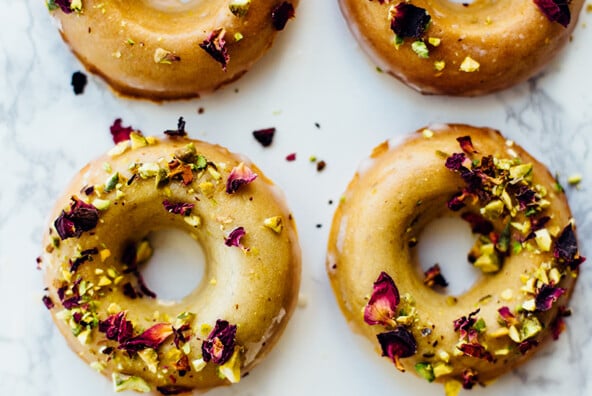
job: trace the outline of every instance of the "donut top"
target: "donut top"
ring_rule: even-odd
[[[250,297],[259,308],[255,310],[247,301],[239,308],[252,312],[240,314],[238,304],[226,307],[233,299],[224,292],[209,292],[209,301],[199,304],[194,301],[203,287],[215,289],[218,280],[235,288],[233,294],[240,294],[242,288],[260,288],[256,281],[246,286],[234,285],[234,279],[245,271],[259,278],[266,278],[269,270],[282,279],[293,271],[267,262],[258,256],[269,248],[283,254],[286,238],[290,249],[296,249],[289,242],[293,236],[291,216],[279,205],[262,201],[270,215],[251,216],[244,224],[230,227],[234,221],[232,211],[273,192],[265,188],[261,194],[249,187],[263,183],[272,187],[270,182],[244,162],[233,164],[222,161],[237,161],[219,148],[205,147],[182,137],[184,132],[181,127],[162,145],[158,139],[131,132],[128,140],[121,141],[102,160],[102,169],[85,168],[73,185],[80,189],[60,211],[47,235],[44,261],[48,266],[49,293],[42,299],[47,308],[52,310],[59,326],[74,336],[69,341],[91,348],[86,358],[97,371],[111,372],[116,390],[151,391],[151,385],[142,378],[149,372],[158,379],[152,383],[167,382],[156,389],[164,394],[175,394],[193,388],[183,386],[183,377],[188,373],[214,377],[213,383],[227,380],[233,383],[240,381],[241,369],[251,367],[262,355],[261,347],[275,342],[270,332],[278,327],[282,328],[294,305],[292,297],[281,297],[295,288],[281,279],[278,286],[267,285],[268,290],[250,290]],[[224,259],[235,266],[234,274],[224,274],[208,269],[200,287],[184,300],[175,303],[159,301],[143,280],[138,266],[152,255],[152,249],[147,239],[141,239],[150,229],[178,225],[204,244],[206,256],[211,258],[213,249],[224,249]],[[270,235],[273,247],[257,246],[259,233]],[[152,204],[142,201],[147,191],[154,191],[161,201]],[[211,234],[219,235],[221,248],[207,246]],[[246,269],[238,269],[236,255],[250,259]],[[104,183],[88,185],[88,180],[95,180],[103,172]],[[137,207],[146,207],[148,219],[143,219]],[[169,148],[170,152],[161,155],[160,145]],[[223,209],[206,211],[203,206]],[[205,387],[212,386],[212,381],[204,380]],[[293,258],[284,258],[290,266]],[[252,315],[250,322],[242,315]],[[212,320],[217,311],[221,316]],[[274,256],[269,260],[283,260]],[[239,342],[241,331],[244,342]]]
[[[404,371],[400,358],[418,356],[414,368],[417,373],[430,382],[458,371],[454,366],[456,357],[473,357],[472,367],[479,366],[475,361],[494,362],[509,355],[523,355],[541,341],[543,332],[551,331],[555,339],[564,328],[562,317],[570,313],[564,306],[558,308],[558,315],[550,318],[549,313],[561,296],[569,293],[584,257],[580,256],[572,223],[560,227],[554,224],[549,211],[553,195],[543,186],[534,182],[533,164],[522,161],[513,148],[513,143],[509,140],[506,147],[511,158],[502,158],[479,152],[474,148],[470,136],[460,136],[458,140],[461,150],[452,154],[435,151],[442,159],[442,165],[462,178],[464,186],[447,200],[450,211],[468,210],[461,215],[480,236],[469,254],[469,260],[487,276],[502,271],[507,257],[530,255],[526,260],[541,263],[520,272],[521,289],[500,290],[500,304],[493,319],[482,316],[480,307],[499,296],[485,296],[467,312],[444,326],[450,326],[458,337],[453,350],[443,350],[436,339],[420,351],[419,336],[423,345],[435,328],[432,322],[416,308],[413,291],[401,295],[391,276],[385,272],[379,273],[374,285],[368,285],[368,300],[361,314],[367,326],[377,326],[384,330],[376,334],[384,356],[391,358],[398,369]],[[425,273],[424,283],[430,287],[446,286],[446,281],[436,264]],[[473,368],[462,371],[462,387],[469,389],[478,382],[479,371]],[[455,380],[447,380],[450,395],[459,383]],[[446,302],[451,307],[457,304],[457,297],[449,296]],[[434,132],[428,129],[423,131],[425,139],[430,139]],[[409,237],[408,246],[417,244],[416,238]],[[515,261],[511,265],[521,265]]]

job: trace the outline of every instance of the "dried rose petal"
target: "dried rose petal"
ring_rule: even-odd
[[[99,217],[99,212],[97,208],[80,200],[76,196],[72,196],[69,211],[63,211],[54,222],[54,225],[59,236],[63,240],[73,237],[78,237],[85,231],[89,231],[96,227]]]
[[[66,14],[70,14],[73,10],[71,8],[71,0],[50,0],[49,2],[48,0],[48,5],[51,11],[52,7],[58,6],[61,10],[63,12]]]
[[[71,291],[72,289],[72,296],[66,299],[66,292],[69,286],[60,287],[57,291],[58,297],[63,307],[68,310],[78,307],[81,305],[79,292],[78,287],[82,280],[80,277],[72,286]]]
[[[494,361],[493,355],[488,351],[487,351],[483,345],[474,343],[464,343],[457,347],[461,351],[466,355],[477,358],[483,359],[493,363]]]
[[[199,46],[204,50],[216,61],[222,65],[222,69],[226,71],[229,59],[229,55],[226,46],[226,42],[224,37],[226,32],[223,28],[213,30],[208,36]]]
[[[202,350],[203,360],[207,362],[211,361],[216,364],[221,365],[227,362],[231,357],[234,351],[236,331],[237,329],[236,325],[231,325],[227,321],[218,319],[214,328],[202,345]]]
[[[273,9],[271,14],[272,24],[275,29],[276,30],[280,31],[284,29],[289,19],[293,18],[295,15],[295,10],[292,4],[286,1],[278,5]]]
[[[540,9],[543,14],[552,22],[557,22],[566,28],[569,25],[571,17],[569,6],[569,2],[564,0],[534,0],[534,2]]]
[[[417,343],[411,332],[402,326],[397,326],[394,330],[387,332],[378,334],[377,337],[382,349],[382,356],[387,356],[392,359],[396,367],[401,371],[405,371],[399,359],[412,356],[417,352]]]
[[[463,388],[468,390],[472,389],[474,385],[478,383],[478,372],[475,370],[469,368],[465,370],[464,370],[462,374],[462,382]]]
[[[442,274],[441,275],[441,270],[439,264],[435,264],[427,270],[424,274],[424,284],[429,287],[438,286],[443,287],[447,287],[448,283]]]
[[[537,310],[541,311],[545,311],[550,310],[552,306],[566,291],[564,288],[556,287],[544,284],[539,290],[535,298],[535,305]]]
[[[446,161],[445,165],[447,169],[455,171],[468,170],[463,164],[466,159],[466,157],[464,153],[453,153],[451,156],[446,159]]]
[[[269,128],[257,130],[252,132],[254,137],[263,147],[267,147],[271,145],[273,141],[274,135],[276,131],[276,128],[271,127],[273,128]]]
[[[503,306],[498,309],[498,313],[505,323],[507,327],[517,324],[516,316],[512,314],[509,307],[507,306]]]
[[[193,389],[179,385],[167,385],[165,386],[159,386],[155,389],[159,392],[164,395],[176,395],[189,392]]]
[[[94,247],[96,248],[87,249],[81,252],[79,257],[75,258],[72,262],[72,259],[69,260],[70,268],[70,272],[76,272],[76,271],[79,267],[79,266],[87,261],[92,261],[92,255],[98,254],[98,248]]]
[[[42,301],[47,309],[49,310],[53,309],[55,305],[52,300],[49,296],[46,295],[42,297]]]
[[[538,341],[530,339],[531,340],[525,340],[518,344],[518,348],[519,352],[523,355],[529,350],[538,345],[539,343]]]
[[[230,233],[225,239],[225,242],[226,246],[233,247],[242,247],[240,239],[246,234],[246,232],[243,227],[238,227],[233,230]]]
[[[486,235],[493,231],[493,224],[482,216],[478,214],[471,212],[466,212],[461,215],[462,219],[468,222],[471,226],[472,232],[477,234]]]
[[[296,153],[291,153],[286,156],[286,160],[290,162],[295,161],[296,159]]]
[[[454,329],[455,332],[460,331],[460,337],[463,338],[467,337],[472,329],[473,325],[477,322],[475,317],[480,311],[480,307],[478,309],[472,312],[467,316],[463,316],[460,318],[453,321]]]
[[[425,31],[431,19],[426,10],[405,2],[401,2],[395,6],[391,21],[391,29],[399,38],[407,38],[411,37],[416,38],[421,38]]]
[[[136,352],[147,348],[156,349],[170,336],[173,334],[173,329],[171,324],[167,323],[158,323],[146,330],[141,334],[126,341],[120,344],[119,349],[123,349],[129,352]]]
[[[133,334],[133,326],[131,321],[126,320],[126,313],[123,311],[116,314],[110,315],[107,319],[103,321],[99,321],[98,330],[106,334],[107,339],[116,341],[120,343],[125,342],[131,338]]]
[[[191,214],[191,212],[195,205],[191,203],[187,203],[181,202],[177,203],[173,203],[167,200],[165,200],[162,202],[165,209],[169,212],[174,214],[178,214],[183,216],[187,216]]]
[[[551,329],[552,336],[554,340],[558,340],[560,335],[566,328],[565,322],[563,318],[571,315],[571,311],[564,306],[560,306],[557,315],[550,325]]]
[[[183,137],[187,135],[186,131],[185,130],[185,126],[186,124],[183,117],[180,117],[178,120],[177,129],[175,130],[165,130],[164,133],[165,134],[171,137]]]
[[[73,88],[75,95],[79,95],[82,94],[87,83],[87,76],[83,73],[79,71],[75,71],[77,72],[74,72],[71,78],[71,84]]]
[[[470,136],[465,136],[461,137],[458,137],[456,140],[458,141],[461,148],[465,153],[470,154],[476,153],[476,152],[473,146],[472,141]]]
[[[122,119],[118,117],[110,128],[110,132],[112,136],[113,140],[115,144],[130,139],[130,134],[135,131],[131,126],[126,127],[122,126]],[[135,132],[140,132],[139,130]]]
[[[247,166],[242,162],[233,168],[228,178],[226,186],[226,191],[228,194],[232,194],[236,192],[240,187],[253,181],[257,178],[257,174],[255,173]]]
[[[528,207],[536,203],[537,199],[535,191],[524,185],[521,185],[519,189],[515,194],[515,196],[519,204],[520,210],[524,210]]]
[[[372,325],[380,324],[385,325],[391,325],[394,323],[393,319],[396,314],[396,309],[400,301],[400,298],[398,290],[392,278],[386,272],[382,272],[374,283],[372,295],[364,310],[364,320],[367,324]]]
[[[579,266],[579,265],[585,261],[585,257],[580,256],[578,250],[577,241],[572,224],[570,223],[564,229],[561,234],[557,239],[554,246],[554,256],[569,266],[572,270],[576,270]]]

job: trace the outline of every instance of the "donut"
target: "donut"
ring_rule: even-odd
[[[580,0],[565,2],[557,0],[492,1],[478,0],[462,4],[444,0],[433,1],[429,0],[394,1],[386,0],[339,0],[341,10],[355,38],[379,69],[390,74],[421,93],[466,96],[482,95],[503,89],[523,81],[539,72],[569,40],[584,2]]]
[[[158,391],[163,394],[175,394],[238,382],[267,354],[278,340],[295,308],[300,280],[300,251],[294,221],[278,188],[252,163],[222,147],[180,136],[158,139],[131,133],[131,139],[119,143],[107,154],[86,165],[75,177],[53,210],[48,230],[44,236],[44,252],[41,257],[47,291],[43,299],[57,326],[73,350],[90,366],[113,379],[115,390]],[[179,301],[161,301],[143,280],[139,265],[150,257],[152,249],[146,236],[153,230],[178,228],[195,239],[204,248],[205,274],[196,289]]]
[[[558,337],[565,325],[563,318],[570,312],[566,305],[573,289],[583,257],[578,252],[574,224],[564,192],[546,168],[523,149],[494,130],[463,125],[441,125],[422,129],[399,145],[386,141],[374,149],[370,158],[362,164],[348,187],[334,216],[328,243],[327,270],[337,302],[351,327],[364,336],[401,371],[410,371],[429,381],[443,382],[450,396],[462,387],[469,389],[478,384],[484,385],[527,360],[546,339]],[[423,228],[437,217],[458,216],[467,221],[478,238],[468,255],[469,260],[478,271],[479,277],[471,288],[459,295],[445,294],[446,274],[436,265],[422,273],[414,249]]]
[[[48,8],[58,22],[60,33],[73,52],[88,70],[103,77],[115,91],[127,96],[140,97],[156,100],[176,99],[196,97],[200,93],[214,90],[239,78],[270,48],[278,31],[283,30],[288,20],[293,17],[298,0],[264,0],[260,1],[242,0],[204,1],[158,0],[136,1],[112,0],[47,0]]]

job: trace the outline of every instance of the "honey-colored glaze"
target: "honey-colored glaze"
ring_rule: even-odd
[[[584,0],[574,0],[568,3],[571,13],[571,22],[566,29],[558,23],[549,21],[532,0],[478,0],[466,5],[455,3],[445,0],[412,0],[411,4],[426,10],[432,19],[424,36],[426,43],[428,36],[441,39],[440,46],[434,47],[428,44],[429,58],[421,58],[410,48],[414,38],[407,38],[397,51],[393,44],[394,34],[390,27],[388,8],[398,3],[363,0],[339,0],[342,11],[355,37],[376,65],[414,89],[425,94],[441,94],[461,96],[477,96],[504,89],[532,77],[546,65],[568,41],[575,26]],[[481,64],[478,70],[470,72],[460,71],[460,65],[467,56]],[[444,70],[436,71],[435,61],[445,61]]]
[[[75,54],[88,70],[103,77],[113,89],[124,95],[159,100],[190,98],[216,89],[239,78],[270,48],[277,33],[272,24],[272,11],[282,0],[252,1],[246,16],[234,16],[229,9],[230,0],[210,1],[193,0],[185,3],[171,0],[151,0],[137,1],[115,0],[84,0],[81,12],[63,13],[59,8],[51,13],[59,22],[61,35]],[[214,30],[225,28],[226,47],[229,55],[227,70],[223,70],[221,65],[199,46]],[[168,64],[154,62],[155,51],[159,48],[181,58]],[[234,33],[242,33],[242,39],[236,41]],[[296,7],[298,0],[289,0]]]
[[[392,276],[401,296],[408,293],[415,302],[417,321],[409,329],[417,340],[418,350],[414,356],[400,359],[407,371],[415,372],[414,367],[417,362],[437,361],[440,350],[450,355],[451,374],[438,377],[436,381],[460,380],[464,370],[468,368],[478,371],[479,381],[486,383],[517,366],[530,357],[535,347],[522,356],[508,336],[494,338],[491,334],[500,329],[498,310],[501,306],[508,306],[513,310],[526,299],[520,289],[524,284],[520,275],[529,275],[544,262],[552,262],[553,252],[533,253],[523,250],[520,254],[507,257],[500,271],[493,274],[483,274],[469,290],[458,296],[456,304],[450,304],[449,296],[425,286],[416,254],[409,245],[410,239],[419,237],[424,226],[437,217],[454,214],[447,207],[447,201],[465,185],[460,176],[445,167],[445,160],[436,150],[449,154],[461,152],[456,137],[471,136],[475,149],[482,155],[492,155],[498,158],[512,158],[512,153],[516,153],[523,163],[533,163],[533,183],[546,187],[551,207],[546,211],[551,218],[549,226],[565,227],[572,219],[565,196],[554,189],[555,180],[546,168],[516,144],[508,147],[504,138],[496,130],[460,125],[446,125],[432,128],[434,136],[428,139],[417,133],[395,148],[385,142],[374,149],[370,161],[353,177],[335,214],[328,244],[327,269],[334,292],[342,312],[353,329],[367,338],[380,351],[376,335],[385,331],[383,326],[371,326],[365,323],[363,312],[379,274],[383,271]],[[485,320],[487,331],[479,337],[491,352],[510,347],[510,354],[496,357],[495,363],[457,353],[459,333],[454,331],[453,321],[469,314],[480,307],[479,317]],[[559,285],[568,290],[549,311],[539,314],[543,329],[535,338],[539,343],[549,338],[549,325],[558,313],[558,307],[565,304],[573,288],[576,276],[572,273],[564,277]],[[511,300],[504,300],[499,294],[509,289],[513,291]],[[430,335],[422,335],[421,329],[431,329]],[[429,354],[436,354],[435,360],[426,359]],[[499,232],[502,225],[494,223],[495,229]]]
[[[154,177],[144,180],[137,176],[129,186],[125,181],[120,189],[125,195],[117,200],[114,191],[101,196],[112,201],[108,209],[100,212],[100,220],[95,229],[83,233],[80,237],[61,240],[58,248],[44,252],[45,280],[49,295],[56,305],[51,311],[55,322],[74,351],[89,364],[98,362],[104,365],[103,373],[109,376],[114,372],[143,378],[152,387],[174,385],[183,388],[204,390],[229,383],[218,376],[217,365],[211,362],[198,373],[192,367],[184,376],[169,366],[168,371],[160,364],[156,373],[152,373],[138,356],[117,349],[117,342],[107,340],[104,334],[93,328],[88,344],[82,344],[72,333],[69,324],[59,317],[63,308],[56,291],[64,282],[64,272],[68,273],[70,259],[79,251],[96,247],[109,250],[111,255],[103,261],[96,255],[78,268],[70,283],[79,277],[96,285],[100,278],[96,273],[112,268],[121,274],[123,266],[121,259],[126,246],[143,238],[153,230],[175,228],[185,231],[201,243],[206,259],[204,278],[194,291],[180,301],[170,302],[146,297],[134,299],[124,296],[121,284],[102,287],[94,296],[98,318],[104,321],[109,315],[107,309],[113,302],[125,310],[136,331],[148,328],[156,323],[175,323],[175,318],[182,312],[194,313],[196,317],[191,323],[189,362],[201,357],[201,344],[219,318],[237,326],[236,343],[241,349],[241,374],[248,373],[272,348],[278,340],[295,308],[300,280],[301,258],[295,224],[280,192],[255,165],[219,146],[184,138],[164,139],[158,143],[126,152],[116,157],[103,156],[90,163],[79,172],[53,208],[43,246],[49,246],[56,234],[53,224],[63,209],[68,209],[71,196],[86,197],[81,191],[85,186],[102,185],[110,174],[117,172],[128,180],[131,176],[129,168],[131,163],[169,162],[176,150],[193,141],[198,152],[215,164],[222,178],[216,183],[207,170],[187,186],[175,179],[166,187],[156,188]],[[227,194],[225,187],[230,170],[243,161],[259,176],[234,194]],[[190,216],[200,216],[201,226],[188,225],[183,215],[169,213],[163,206],[163,200],[195,204]],[[235,227],[244,227],[246,234],[241,241],[245,248],[225,245],[225,238]],[[284,228],[278,233],[264,225],[264,219],[281,215]],[[202,193],[198,185],[205,181],[214,182],[215,190],[210,197]],[[170,337],[157,351],[161,358],[176,347]],[[113,346],[116,351],[113,359],[99,351],[103,346]],[[110,164],[112,172],[106,173],[104,163]]]

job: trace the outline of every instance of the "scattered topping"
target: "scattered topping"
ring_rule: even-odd
[[[537,310],[542,311],[546,311],[550,309],[553,305],[566,291],[564,288],[556,287],[545,284],[538,290],[535,300],[535,305]]]
[[[578,250],[577,241],[573,227],[574,226],[570,223],[563,230],[555,242],[554,248],[553,250],[555,258],[559,260],[562,263],[568,266],[573,270],[577,269],[581,263],[585,262],[585,257],[580,256]]]
[[[460,65],[459,70],[465,72],[474,72],[479,70],[480,66],[479,62],[473,59],[469,56],[467,56]]]
[[[130,139],[130,134],[135,131],[131,126],[126,127],[122,126],[122,118],[117,118],[114,122],[110,129],[111,134],[113,138],[114,143],[117,144],[120,142]],[[140,132],[139,130],[135,132]]]
[[[154,53],[153,59],[155,63],[160,64],[172,64],[172,62],[177,62],[181,60],[180,56],[175,55],[170,51],[166,50],[162,48],[157,48]]]
[[[273,9],[271,14],[272,24],[275,30],[280,31],[284,29],[289,19],[294,18],[295,14],[295,10],[293,6],[290,2],[284,1],[278,5]]]
[[[83,73],[79,71],[75,71],[77,72],[74,72],[71,78],[71,84],[73,88],[75,95],[79,95],[83,93],[86,85],[87,83],[87,76]]]
[[[208,36],[199,46],[204,50],[216,61],[221,64],[223,71],[226,71],[228,60],[229,62],[229,55],[227,51],[225,38],[224,38],[226,31],[222,28],[214,30]]]
[[[48,295],[46,295],[42,297],[42,301],[47,309],[49,310],[53,309],[55,305],[52,300]]]
[[[291,153],[286,156],[286,160],[290,162],[295,161],[296,159],[296,153]]]
[[[136,352],[148,348],[157,349],[167,338],[173,334],[173,327],[168,323],[158,323],[146,330],[141,334],[126,341],[120,344],[119,349],[123,349],[129,352]]]
[[[235,339],[237,327],[224,320],[218,319],[213,330],[212,330],[207,339],[203,341],[202,348],[203,359],[206,363],[211,361],[216,364],[221,365],[230,360],[235,350]]]
[[[239,358],[240,353],[240,349],[238,346],[234,348],[234,352],[228,361],[219,367],[219,374],[225,378],[231,383],[239,383],[241,375],[240,370],[241,362]]]
[[[424,274],[424,284],[431,288],[435,286],[446,287],[448,286],[448,283],[444,277],[441,273],[441,270],[439,264],[435,264],[427,270]]]
[[[276,128],[271,127],[273,128],[260,129],[260,130],[253,131],[253,135],[256,140],[264,147],[267,147],[271,145],[273,141],[274,135],[276,131]]]
[[[405,370],[399,359],[412,356],[417,352],[417,344],[415,339],[409,330],[402,326],[397,326],[394,330],[384,333],[379,333],[377,337],[382,349],[382,356],[387,356],[392,359],[398,370],[404,372]]]
[[[364,310],[364,321],[370,325],[376,325],[378,324],[396,326],[394,319],[396,315],[396,310],[400,300],[399,292],[392,278],[386,272],[382,272],[374,283],[372,295]]]
[[[322,161],[317,162],[317,166],[316,167],[318,172],[320,172],[324,170],[326,166],[326,162],[324,160],[320,160]]]
[[[418,362],[414,367],[416,371],[419,376],[425,379],[429,382],[433,382],[435,378],[434,371],[432,365],[428,362]]]
[[[242,162],[233,168],[228,178],[226,186],[226,191],[228,194],[232,194],[236,192],[240,187],[253,181],[257,178],[257,174],[251,171],[251,169]]]
[[[168,385],[164,386],[160,386],[156,388],[158,392],[159,392],[164,395],[176,395],[190,392],[193,389],[178,385]]]
[[[390,14],[391,28],[398,38],[402,39],[407,38],[416,38],[418,39],[422,37],[431,19],[426,10],[405,2],[401,2],[389,10]]]
[[[150,386],[146,382],[145,380],[140,377],[132,376],[128,376],[118,373],[114,372],[112,375],[112,379],[114,386],[114,391],[119,392],[129,390],[140,392],[150,392],[151,390]]]
[[[240,240],[246,233],[246,232],[243,227],[238,227],[233,230],[230,233],[225,239],[225,242],[226,246],[233,247],[243,247]]]
[[[543,14],[547,17],[549,21],[558,23],[565,27],[569,25],[571,17],[569,6],[569,2],[561,0],[534,0],[534,2],[539,8]]]
[[[230,4],[229,5],[229,9],[233,15],[237,16],[238,17],[244,17],[247,13],[249,9],[251,2],[251,0],[231,0]]]
[[[456,347],[466,355],[469,356],[486,360],[489,362],[493,363],[494,359],[491,353],[486,350],[484,346],[480,344],[468,343],[464,343]]]
[[[580,174],[574,174],[570,176],[569,176],[567,180],[569,185],[573,186],[577,186],[582,180],[582,175]]]
[[[463,378],[462,384],[463,388],[468,390],[472,389],[474,385],[478,383],[478,374],[476,370],[470,368],[466,368],[468,369],[465,369],[462,375],[462,380]]]
[[[441,60],[439,61],[435,61],[434,64],[434,69],[437,71],[441,71],[445,68],[446,64],[445,61]]]
[[[110,315],[107,319],[103,321],[99,321],[98,330],[103,333],[105,333],[107,339],[116,341],[121,344],[125,342],[131,338],[133,334],[133,326],[131,322],[126,320],[126,313],[122,311],[116,314]]]
[[[177,128],[176,130],[165,130],[164,133],[165,134],[171,137],[182,137],[187,136],[187,134],[185,130],[185,126],[186,124],[183,117],[179,117],[178,121]]]
[[[95,228],[99,219],[99,212],[97,208],[80,200],[76,196],[72,196],[69,210],[67,213],[64,209],[59,217],[55,220],[54,225],[59,236],[63,240],[73,237],[78,238],[85,231],[89,231]]]
[[[429,51],[426,45],[423,41],[419,40],[412,42],[411,48],[418,56],[419,57],[425,59],[429,58]]]
[[[274,232],[279,234],[282,231],[283,227],[282,217],[280,216],[272,216],[274,217],[266,218],[264,221],[264,226],[274,231]]]
[[[165,200],[162,202],[165,209],[169,212],[174,214],[178,214],[184,216],[188,216],[192,213],[191,212],[195,205],[191,203],[186,203],[182,202],[176,203],[172,203],[167,200]]]
[[[461,136],[463,137],[459,137],[455,140],[457,140],[461,148],[464,152],[468,154],[472,154],[476,153],[476,150],[474,149],[472,141],[470,136]]]

